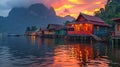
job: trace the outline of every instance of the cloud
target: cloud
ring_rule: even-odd
[[[93,13],[94,11],[100,9],[98,8],[103,8],[106,3],[107,0],[1,0],[0,3],[0,15],[7,16],[8,12],[14,7],[27,7],[31,5],[32,4],[38,3],[42,3],[49,8],[49,7],[53,7],[55,10],[57,15],[62,16],[70,15],[76,17],[77,17],[77,15],[81,12],[88,14],[93,15]]]
[[[94,13],[94,11],[101,9],[99,8],[104,8],[105,5],[107,0],[60,0],[58,1],[53,3],[52,5],[54,8],[57,14],[57,15],[61,16],[65,16],[69,14],[70,15],[76,17],[78,16],[80,12],[91,15],[95,14]],[[69,10],[69,13],[64,12],[65,9]],[[65,7],[63,6],[68,5]]]

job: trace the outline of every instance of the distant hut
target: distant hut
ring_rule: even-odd
[[[111,25],[107,24],[101,19],[97,17],[84,14],[80,13],[80,14],[76,20],[75,22],[67,24],[68,32],[67,31],[68,35],[80,35],[89,36],[93,36],[95,38],[97,36],[103,37],[108,35],[109,33],[108,34],[108,29],[110,26]]]
[[[65,30],[63,25],[57,24],[50,24],[46,27],[48,28],[44,31],[44,35],[47,37],[55,37],[62,36],[66,34],[66,30]]]
[[[58,27],[55,31],[55,37],[58,38],[64,38],[67,34],[67,28],[64,26],[62,25]]]
[[[40,28],[37,32],[36,30],[36,35],[42,37],[44,36],[44,31],[45,29],[44,28]]]
[[[30,26],[32,27],[27,27],[25,33],[26,36],[36,36],[37,34],[36,33],[37,29],[36,26]]]

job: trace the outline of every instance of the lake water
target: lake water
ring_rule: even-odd
[[[114,44],[113,45],[109,43],[94,43],[76,42],[71,42],[61,39],[44,39],[33,37],[35,36],[29,37],[23,37],[25,36],[19,37],[14,37],[0,36],[0,67],[120,67],[120,45]]]

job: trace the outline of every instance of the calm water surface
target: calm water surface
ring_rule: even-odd
[[[120,67],[120,46],[119,46],[116,44],[111,45],[113,44],[99,43],[92,43],[94,44],[87,43],[69,42],[62,39],[44,39],[33,37],[14,37],[0,36],[0,67]]]

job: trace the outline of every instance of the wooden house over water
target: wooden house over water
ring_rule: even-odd
[[[113,18],[115,19],[111,19],[115,22],[115,32],[114,36],[117,37],[119,37],[120,39],[120,18]]]
[[[115,44],[119,44],[120,42],[119,43],[120,37],[120,18],[113,18],[115,19],[111,19],[115,22],[115,30],[116,31],[112,32],[112,44],[115,43]]]
[[[100,37],[108,36],[109,32],[108,34],[108,29],[110,26],[111,25],[107,24],[101,19],[97,17],[84,14],[80,13],[80,14],[76,20],[75,22],[67,24],[68,32],[67,32],[69,36],[91,36],[95,38],[96,40],[100,40],[99,36]]]
[[[43,28],[42,28],[38,29],[38,31],[36,32],[36,36],[38,36],[43,37],[44,35],[44,30],[46,29]]]
[[[67,33],[64,25],[56,24],[50,24],[46,27],[48,28],[44,31],[44,36],[47,37],[52,37],[53,38],[58,37],[62,37],[66,35],[66,33]]]

